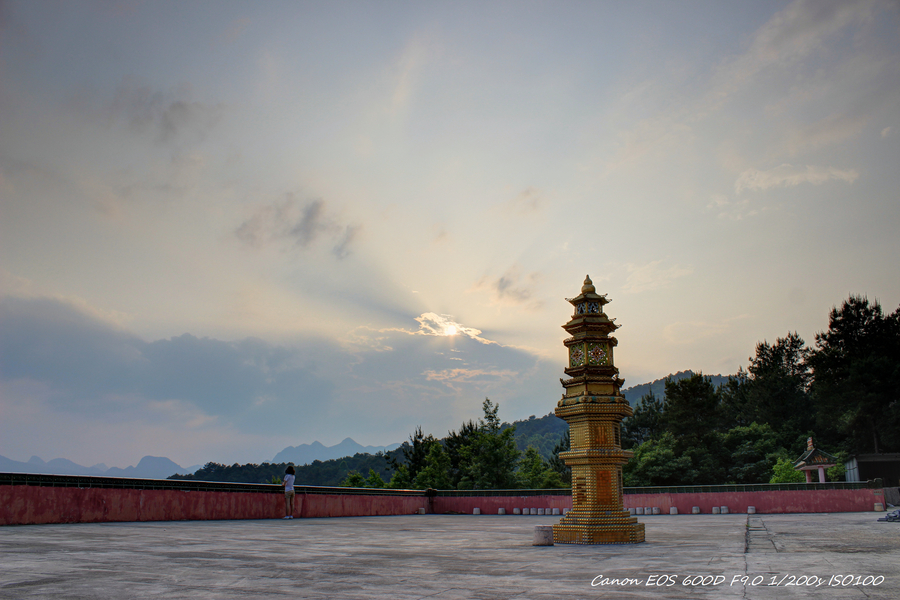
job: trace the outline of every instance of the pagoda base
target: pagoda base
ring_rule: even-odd
[[[606,514],[592,518],[565,517],[557,524],[553,526],[553,540],[555,544],[621,544],[640,543],[645,541],[645,527],[643,523],[638,523],[636,518],[631,516],[628,511],[616,511],[611,514]]]

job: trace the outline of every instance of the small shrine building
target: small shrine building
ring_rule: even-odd
[[[839,462],[837,458],[819,449],[815,448],[812,436],[807,439],[807,449],[805,453],[793,463],[794,468],[805,473],[807,483],[812,483],[812,471],[818,471],[818,479],[820,483],[826,483],[825,469],[835,466]]]

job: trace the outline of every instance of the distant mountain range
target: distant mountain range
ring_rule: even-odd
[[[286,448],[277,454],[271,462],[276,463],[291,463],[295,465],[302,465],[309,464],[316,460],[322,461],[350,456],[360,453],[374,454],[380,451],[388,452],[397,448],[402,444],[396,443],[385,446],[363,446],[348,437],[338,444],[330,447],[325,446],[317,441],[310,444],[303,444]]]
[[[83,466],[63,458],[57,458],[46,462],[34,455],[26,462],[15,461],[0,455],[0,472],[90,476],[124,477],[154,479],[164,479],[175,473],[184,474],[194,472],[201,467],[198,465],[185,468],[164,457],[144,456],[137,465],[124,468],[113,467],[108,469],[103,463],[88,467]]]
[[[187,474],[197,472],[203,465],[183,467],[165,457],[144,456],[137,465],[124,468],[108,467],[103,463],[88,467],[79,465],[67,459],[57,458],[46,462],[37,456],[33,456],[26,463],[0,456],[0,472],[92,476],[124,477],[154,479],[164,479],[174,474]],[[313,443],[287,447],[273,458],[272,463],[291,463],[298,466],[311,463],[315,460],[322,461],[350,456],[360,453],[374,454],[379,451],[390,451],[402,445],[397,443],[386,446],[362,446],[349,437],[338,444],[328,447],[317,441]]]

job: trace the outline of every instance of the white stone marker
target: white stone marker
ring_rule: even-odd
[[[633,516],[634,515],[636,514],[635,508],[628,508],[629,514]]]
[[[558,508],[553,508],[552,511],[552,515],[560,515],[560,509]]]
[[[477,507],[473,509],[473,515],[480,515],[481,513],[480,508],[477,508]]]
[[[693,507],[692,508],[692,514],[700,514],[701,512],[700,507],[695,506]]]
[[[536,526],[534,530],[534,537],[533,546],[553,546],[553,526]]]
[[[568,508],[564,508],[562,511],[562,513],[564,516],[568,513],[570,509]]]
[[[505,508],[499,508],[498,511],[498,515],[505,515],[506,513],[506,512]]]
[[[713,507],[712,508],[712,514],[720,514],[720,507],[715,506]]]
[[[426,515],[426,510],[424,507],[420,507],[418,510],[418,514],[424,515],[425,513]]]
[[[537,515],[537,509],[535,508],[530,508],[529,513],[531,515]]]
[[[513,510],[513,514],[516,515],[520,515],[521,513],[521,509],[519,508],[514,508]]]
[[[539,517],[540,516],[543,516],[545,513],[545,509],[541,508],[537,508]]]
[[[883,512],[884,508],[883,503],[875,503],[874,506],[874,511],[877,512]]]
[[[644,513],[644,508],[642,507],[637,507],[634,509],[636,515],[643,515]]]
[[[747,511],[748,514],[756,514],[756,510],[755,506],[748,506]]]
[[[726,506],[721,506],[720,509],[720,514],[729,514],[728,507]]]
[[[661,514],[660,508],[658,507],[652,507],[652,514],[656,515]]]
[[[670,515],[676,515],[678,514],[678,510],[677,507],[670,507],[669,512]]]

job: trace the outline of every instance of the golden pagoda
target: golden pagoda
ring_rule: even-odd
[[[644,525],[623,508],[622,491],[622,467],[633,454],[621,449],[621,421],[634,412],[619,390],[624,381],[618,377],[618,370],[614,365],[613,350],[618,341],[609,335],[619,327],[604,313],[604,305],[610,302],[605,295],[598,295],[588,275],[578,296],[568,300],[575,308],[572,319],[562,327],[571,335],[564,342],[569,354],[568,366],[564,371],[570,378],[561,381],[565,391],[554,413],[569,424],[571,449],[559,455],[572,470],[572,509],[553,528],[553,543],[600,544],[642,543],[645,538]]]

